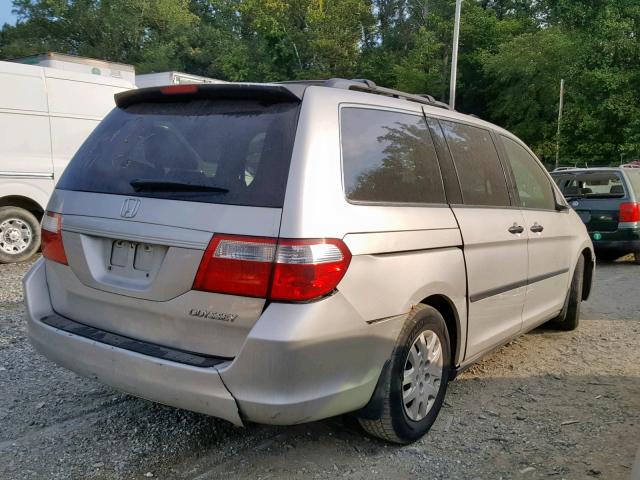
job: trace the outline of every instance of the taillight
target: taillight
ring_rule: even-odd
[[[305,240],[295,240],[281,239],[278,244],[274,273],[269,298],[273,300],[288,301],[306,301],[327,295],[334,290],[346,272],[351,259],[351,255],[347,247],[341,240],[331,239]]]
[[[66,265],[68,265],[67,259],[64,248],[61,230],[62,224],[62,216],[58,213],[46,211],[42,219],[41,238],[42,252],[44,257],[50,260]]]
[[[640,204],[636,202],[629,202],[625,203],[621,203],[619,207],[619,222],[636,222],[640,221]]]
[[[271,238],[222,235],[214,235],[204,254],[194,282],[193,289],[199,290],[245,296],[266,298],[276,249],[276,240]]]
[[[216,234],[212,239],[204,254],[193,285],[193,289],[228,294],[265,298],[277,301],[309,301],[326,295],[334,290],[344,275],[351,259],[351,254],[342,241],[334,239],[301,240],[238,236]]]

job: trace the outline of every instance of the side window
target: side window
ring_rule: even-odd
[[[636,200],[640,199],[640,170],[636,170],[626,169],[626,173],[631,185],[635,193]]]
[[[442,179],[437,159],[435,148],[425,121],[422,116],[387,111],[358,108],[343,108],[341,112],[341,132],[344,186],[347,198],[354,201],[376,202],[429,203],[446,203]]]
[[[521,206],[525,208],[546,209],[551,210],[555,210],[555,200],[552,186],[549,179],[535,159],[523,147],[513,140],[507,137],[501,136],[504,147],[515,178],[517,192],[520,200]]]
[[[468,205],[493,206],[509,206],[510,202],[504,170],[500,163],[496,149],[489,131],[485,129],[448,121],[440,121],[450,150],[452,155],[461,186],[464,203]]]

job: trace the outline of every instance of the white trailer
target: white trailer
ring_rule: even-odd
[[[68,71],[102,76],[110,78],[125,80],[131,84],[135,84],[136,77],[135,72],[135,68],[131,65],[94,59],[83,57],[52,52],[48,52],[40,54],[29,56],[10,59],[8,61],[30,65],[34,65]]]
[[[167,71],[164,72],[136,75],[136,86],[140,88],[169,85],[184,84],[204,84],[227,83],[221,80],[174,71]]]
[[[132,81],[100,75],[0,61],[0,262],[26,261],[39,247],[40,241],[39,223],[55,184],[71,158],[85,139],[108,112],[114,108],[114,94],[135,87]]]

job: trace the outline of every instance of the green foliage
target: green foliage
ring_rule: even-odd
[[[481,58],[481,63],[487,76],[493,80],[488,90],[488,108],[491,117],[524,139],[528,139],[533,149],[543,158],[550,158],[555,148],[555,137],[556,125],[554,120],[557,116],[559,85],[560,78],[568,79],[572,60],[575,55],[576,46],[570,37],[557,29],[551,28],[536,32],[522,34],[503,44],[495,54],[485,52]]]
[[[324,78],[336,76],[368,78],[380,84],[418,93],[428,93],[446,102],[448,95],[454,0],[12,0],[19,19],[16,26],[5,25],[0,31],[0,58],[55,51],[135,64],[138,73],[175,69],[235,81],[269,81],[289,79]],[[561,143],[562,163],[614,164],[640,157],[640,4],[630,0],[464,0],[459,53],[457,107],[462,111],[476,114],[511,130],[532,146],[541,159],[551,164],[555,155],[559,81],[567,81]]]

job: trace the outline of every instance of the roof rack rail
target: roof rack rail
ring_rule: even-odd
[[[412,94],[376,85],[373,81],[365,79],[354,79],[332,78],[328,80],[297,80],[276,82],[279,84],[301,84],[311,86],[321,86],[359,91],[403,99],[427,105],[441,108],[450,109],[448,104],[435,100],[433,96],[426,94]]]
[[[405,92],[376,85],[373,81],[365,79],[351,79],[333,78],[325,81],[324,86],[335,88],[341,88],[349,90],[355,90],[360,91],[398,98],[441,108],[450,109],[449,105],[436,100],[433,96],[426,94],[412,94]]]

